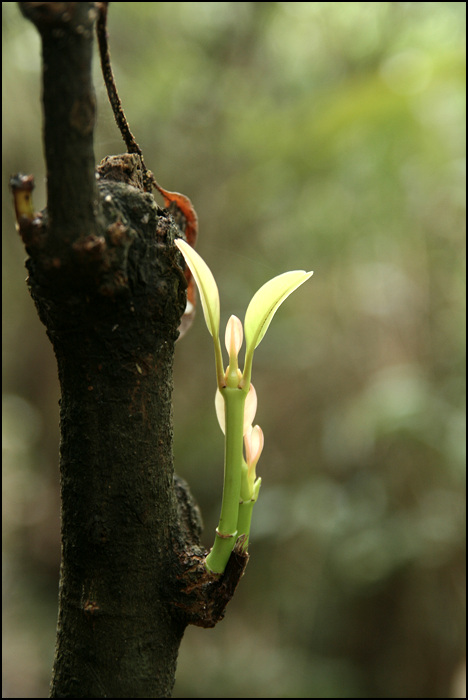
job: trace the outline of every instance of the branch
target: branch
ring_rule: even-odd
[[[96,193],[93,133],[96,112],[95,97],[91,76],[91,68],[94,24],[97,14],[95,2],[20,2],[19,6],[24,16],[35,25],[42,38],[43,76],[44,141],[47,170],[48,232],[49,242],[59,257],[64,245],[72,243],[81,236],[95,233],[96,228],[94,205]]]

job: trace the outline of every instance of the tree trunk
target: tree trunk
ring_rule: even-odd
[[[60,466],[62,501],[62,552],[57,643],[50,697],[171,697],[179,645],[187,623],[211,627],[220,619],[244,569],[247,559],[235,553],[223,578],[208,577],[203,565],[205,551],[199,546],[200,519],[186,486],[173,476],[171,396],[174,345],[186,298],[182,261],[173,240],[182,234],[167,211],[159,209],[152,195],[144,191],[138,154],[105,159],[95,175],[93,140],[95,105],[91,76],[93,26],[96,15],[95,3],[19,3],[23,14],[35,24],[41,34],[43,51],[43,96],[48,208],[42,215],[30,215],[17,206],[18,227],[28,253],[28,285],[56,354],[61,388],[61,431]],[[16,193],[31,190],[31,178],[18,177],[12,187]]]
[[[62,392],[61,407],[62,562],[57,654],[52,697],[168,697],[173,686],[176,659],[185,624],[168,610],[172,585],[173,560],[178,524],[173,485],[171,412],[172,366],[176,329],[184,307],[183,284],[173,270],[173,227],[165,218],[158,219],[154,204],[139,191],[129,195],[124,186],[100,188],[119,208],[118,242],[112,251],[118,258],[128,244],[127,264],[134,274],[105,283],[105,293],[89,288],[67,295],[68,283],[53,294],[62,300],[53,316],[48,312],[48,333],[55,346]],[[39,309],[48,302],[34,284],[33,293]],[[135,228],[136,219],[150,219],[140,230]],[[125,219],[125,202],[134,218]]]

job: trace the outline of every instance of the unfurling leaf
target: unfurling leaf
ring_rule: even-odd
[[[267,282],[258,290],[250,302],[246,312],[244,323],[244,329],[246,341],[246,355],[251,354],[261,341],[265,334],[277,309],[290,294],[312,276],[313,272],[306,272],[302,270],[297,270],[284,273]]]
[[[191,271],[195,280],[199,291],[206,324],[209,331],[214,338],[218,338],[220,319],[220,306],[218,289],[211,271],[205,262],[197,252],[187,243],[181,239],[176,239],[175,244],[179,249]]]

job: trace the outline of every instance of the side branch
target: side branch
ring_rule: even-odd
[[[183,586],[179,600],[173,604],[185,613],[185,618],[188,624],[205,628],[212,628],[224,618],[226,607],[232,598],[243,575],[249,559],[248,553],[243,551],[245,537],[239,538],[230,556],[224,572],[221,576],[217,576],[207,571],[205,565],[205,556],[198,556],[194,553],[185,561],[185,571],[180,577],[180,581]]]
[[[224,573],[219,575],[208,572],[205,566],[205,561],[207,553],[201,545],[199,538],[202,530],[201,516],[198,507],[194,501],[187,484],[176,474],[174,480],[177,502],[181,540],[174,539],[174,551],[178,559],[179,572],[177,576],[176,592],[172,605],[183,615],[184,623],[205,628],[212,628],[223,619],[226,607],[232,598],[248,563],[249,555],[244,550],[245,536],[239,538],[232,552]]]

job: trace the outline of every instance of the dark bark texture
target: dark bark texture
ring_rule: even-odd
[[[187,296],[182,260],[173,240],[182,233],[168,211],[159,208],[152,195],[143,189],[140,157],[135,154],[106,158],[95,173],[93,146],[95,99],[90,75],[96,3],[18,3],[24,15],[34,23],[42,36],[44,131],[49,206],[41,215],[19,215],[18,227],[28,253],[29,288],[56,355],[61,388],[61,425],[60,470],[62,498],[62,552],[57,643],[50,697],[171,697],[179,645],[187,623],[211,628],[221,618],[248,561],[237,549],[224,576],[218,580],[208,577],[203,566],[205,552],[199,543],[200,516],[185,483],[173,475],[171,398],[174,345]]]
[[[85,263],[89,284],[84,288],[78,283],[64,305],[65,288],[60,296],[60,309],[40,296],[43,290],[31,285],[38,309],[47,305],[47,327],[56,353],[62,391],[61,408],[62,559],[60,616],[54,685],[56,697],[154,697],[156,679],[160,696],[168,696],[173,682],[177,653],[185,625],[167,612],[172,590],[173,557],[178,527],[177,511],[172,484],[171,403],[173,350],[179,319],[185,305],[183,280],[176,271],[173,241],[175,226],[165,217],[159,217],[152,197],[123,184],[103,181],[99,188],[105,216],[109,214],[104,242],[75,244],[77,258],[97,255],[94,264]],[[94,276],[88,273],[94,266],[107,268]],[[71,638],[75,647],[72,655],[65,654]]]

